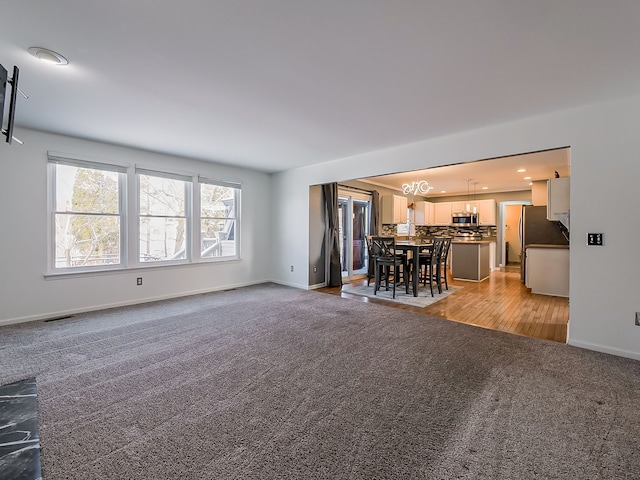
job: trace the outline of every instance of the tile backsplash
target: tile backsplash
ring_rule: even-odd
[[[415,226],[415,237],[422,238],[426,238],[438,236],[452,236],[456,234],[472,232],[481,234],[483,238],[490,239],[496,239],[497,235],[497,228],[494,226],[483,226],[471,228],[461,228],[442,226]],[[384,236],[397,236],[397,226],[394,224],[384,224],[382,226],[380,234]]]

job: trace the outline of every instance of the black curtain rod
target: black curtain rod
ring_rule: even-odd
[[[338,184],[338,186],[339,188],[348,189],[352,190],[369,194],[373,193],[373,191],[371,191],[363,189],[342,184]]]

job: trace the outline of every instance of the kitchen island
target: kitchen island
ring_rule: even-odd
[[[458,280],[481,281],[489,277],[491,269],[490,260],[491,244],[495,243],[490,240],[471,240],[465,239],[461,240],[455,239],[452,241],[451,264],[451,270],[453,278]]]

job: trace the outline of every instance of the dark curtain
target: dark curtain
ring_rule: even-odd
[[[374,236],[378,236],[380,232],[379,213],[379,193],[375,190],[371,192],[371,208],[370,231],[369,235]],[[373,277],[375,273],[375,269],[374,262],[370,254],[369,258],[368,271],[368,276],[369,278]]]
[[[339,229],[338,202],[338,187],[337,183],[323,184],[323,191],[328,221],[328,234],[329,242],[327,252],[329,256],[329,268],[327,278],[327,285],[331,287],[342,286],[342,270],[340,260]]]

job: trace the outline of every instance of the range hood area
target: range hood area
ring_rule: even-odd
[[[561,213],[557,213],[556,216],[558,217],[558,221],[566,228],[567,232],[568,233],[570,229],[569,222],[570,224],[570,212],[565,212]]]

